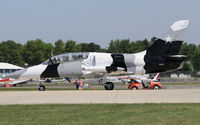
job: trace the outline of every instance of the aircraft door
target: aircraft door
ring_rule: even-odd
[[[92,66],[95,66],[96,64],[96,57],[94,55],[91,61]]]

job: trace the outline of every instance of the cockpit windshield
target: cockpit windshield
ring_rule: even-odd
[[[89,53],[87,52],[84,52],[80,53],[67,53],[55,56],[49,59],[42,63],[43,64],[47,65],[56,64],[63,62],[67,62],[78,61],[82,61],[84,59],[88,58]]]

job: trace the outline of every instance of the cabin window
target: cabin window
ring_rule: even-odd
[[[48,65],[61,63],[64,62],[80,61],[82,61],[84,59],[88,58],[89,54],[90,53],[65,53],[67,54],[63,54],[56,56],[53,57],[44,62],[43,64],[48,64]]]

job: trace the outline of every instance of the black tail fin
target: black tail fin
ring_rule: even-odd
[[[146,73],[162,72],[176,70],[182,68],[183,64],[185,59],[187,59],[187,56],[185,56],[177,55],[184,40],[184,32],[188,25],[189,21],[187,20],[182,20],[174,23],[170,28],[170,29],[167,33],[162,39],[157,39],[149,49],[148,47],[146,54],[144,58],[145,64],[144,68],[146,71]]]
[[[157,39],[151,47],[147,49],[147,54],[153,56],[158,56],[173,55],[177,55],[179,51],[183,41],[177,41],[167,42],[161,39]]]
[[[179,51],[183,41],[184,41],[184,33],[186,28],[187,28],[189,21],[187,20],[179,20],[181,21],[176,21],[170,28],[168,32],[166,33],[162,39],[157,39],[152,46],[148,49],[147,50],[147,54],[152,56],[156,56],[171,55],[177,55]]]

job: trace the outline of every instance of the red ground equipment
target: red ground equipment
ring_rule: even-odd
[[[136,90],[143,89],[153,89],[157,90],[162,88],[161,84],[159,82],[149,81],[151,80],[141,81],[141,82],[134,79],[130,79],[129,86],[128,84],[128,89]]]

